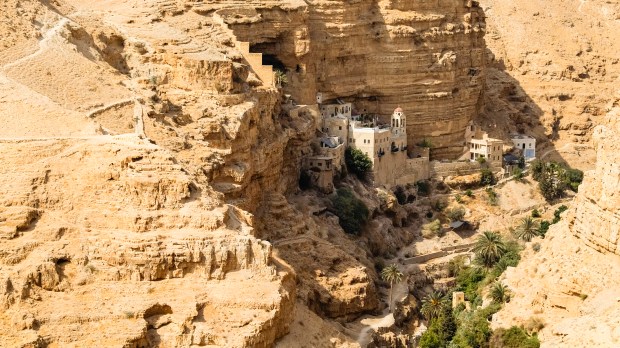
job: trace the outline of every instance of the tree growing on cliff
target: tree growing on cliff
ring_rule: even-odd
[[[522,218],[519,225],[515,230],[515,236],[518,238],[528,242],[533,238],[539,235],[540,225],[538,221],[534,219],[530,216],[525,216],[527,217]]]
[[[473,249],[476,256],[486,267],[491,267],[505,254],[507,250],[506,246],[501,237],[497,232],[486,231],[481,235],[479,236]]]
[[[394,283],[398,283],[402,280],[403,274],[397,267],[394,263],[392,265],[385,267],[381,272],[381,276],[383,280],[390,283],[389,302],[390,310],[392,310],[392,303],[393,287]]]
[[[429,322],[438,317],[443,310],[448,304],[443,294],[439,292],[435,291],[425,297],[422,301],[421,312],[424,316]]]
[[[367,222],[369,213],[368,209],[364,202],[357,198],[350,189],[344,188],[340,188],[332,198],[331,196],[332,207],[331,211],[339,218],[339,223],[340,225],[346,233],[357,235],[361,232],[362,228]]]
[[[349,171],[353,173],[361,180],[366,180],[367,174],[372,168],[372,162],[370,158],[363,152],[361,150],[349,147],[345,152],[345,162]]]

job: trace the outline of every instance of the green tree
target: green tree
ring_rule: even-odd
[[[482,235],[479,236],[473,249],[474,252],[479,260],[487,267],[492,267],[506,252],[506,246],[503,241],[501,237],[498,233],[489,231],[485,231]]]
[[[457,330],[457,327],[451,307],[447,305],[442,308],[442,309],[439,315],[431,320],[427,331],[420,337],[419,348],[442,348],[447,346]]]
[[[495,184],[496,180],[494,175],[492,171],[488,168],[483,168],[482,170],[481,168],[481,173],[480,184],[484,186],[492,185]]]
[[[506,330],[501,328],[494,331],[490,341],[490,348],[540,348],[540,343],[537,336],[530,336],[520,327],[514,326]]]
[[[430,321],[434,318],[438,317],[444,308],[447,304],[445,299],[442,293],[435,291],[424,298],[422,302],[421,311],[425,318]]]
[[[465,211],[464,207],[460,206],[450,209],[446,212],[446,216],[453,222],[462,220],[465,215],[466,211]]]
[[[287,84],[288,82],[288,78],[286,72],[282,70],[277,70],[276,68],[275,73],[275,80],[278,87],[281,87]]]
[[[499,282],[496,282],[493,286],[490,291],[490,296],[493,300],[494,302],[498,303],[502,303],[506,302],[509,298],[508,289],[506,286]]]
[[[389,302],[390,310],[392,310],[392,303],[393,287],[394,283],[398,283],[402,280],[403,274],[397,267],[394,263],[392,265],[385,267],[381,272],[381,276],[383,280],[390,283]]]
[[[345,162],[349,171],[354,173],[360,180],[366,180],[367,174],[372,168],[372,162],[370,158],[363,152],[361,150],[349,147],[345,152]]]
[[[363,226],[367,223],[369,213],[368,209],[364,203],[356,197],[350,189],[345,188],[341,188],[336,191],[336,195],[331,197],[332,207],[331,211],[339,218],[339,223],[345,232],[352,234],[359,235]]]
[[[515,230],[516,237],[525,241],[528,242],[533,238],[539,235],[540,231],[540,223],[534,219],[530,216],[525,216],[527,217],[522,218],[519,224]]]

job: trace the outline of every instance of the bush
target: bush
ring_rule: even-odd
[[[512,175],[518,182],[524,178],[524,174],[522,169],[518,168],[517,168],[513,170]]]
[[[561,214],[569,208],[565,205],[561,205],[555,212],[554,210],[554,218],[552,222],[553,225],[561,220]]]
[[[496,206],[499,204],[498,200],[498,196],[496,192],[492,189],[491,188],[487,188],[486,190],[487,196],[487,201],[490,205],[495,206]]]
[[[537,337],[535,336],[530,337],[523,329],[515,326],[514,326],[507,330],[503,329],[499,329],[494,332],[492,337],[490,341],[490,347],[495,348],[540,348],[540,343]]]
[[[432,148],[432,144],[431,141],[425,138],[417,144],[419,147],[428,148]]]
[[[430,184],[426,181],[421,180],[421,181],[416,182],[416,183],[418,194],[426,196],[430,194]]]
[[[437,219],[433,221],[423,225],[422,228],[422,236],[425,238],[431,238],[437,236],[441,234],[441,225],[440,220]]]
[[[544,220],[540,222],[539,232],[538,234],[544,238],[544,237],[548,230],[551,224],[549,221],[545,220]]]
[[[533,211],[532,209],[531,216],[534,218],[540,218],[541,216],[540,211],[539,213],[538,209],[534,209]]]
[[[419,348],[442,348],[447,346],[456,332],[457,328],[456,322],[455,322],[451,306],[448,305],[443,307],[441,312],[437,317],[432,319],[427,331],[422,334],[419,344]]]
[[[458,328],[452,342],[452,346],[461,348],[480,347],[488,347],[492,331],[489,324],[489,320],[492,315],[500,309],[500,304],[492,304],[484,308],[471,312],[466,311],[460,314],[459,318],[457,320]]]
[[[365,204],[354,195],[352,191],[346,188],[341,188],[337,190],[336,195],[331,198],[334,214],[339,217],[339,223],[345,232],[350,234],[359,235],[363,227],[367,223],[369,212]]]
[[[470,189],[469,189],[465,191],[465,195],[471,198],[472,196],[473,198],[473,191]]]
[[[528,334],[533,335],[531,334],[537,333],[544,328],[545,324],[544,323],[540,318],[536,317],[532,317],[530,318],[529,318],[524,327],[524,328]]]
[[[405,205],[407,202],[407,196],[405,191],[402,186],[397,186],[394,192],[395,197],[396,197],[399,204],[401,205]]]
[[[532,250],[535,252],[539,252],[541,247],[540,243],[534,243],[532,246]]]
[[[483,157],[480,157],[476,158],[476,161],[481,164],[481,165],[486,163],[486,159]]]
[[[463,202],[462,198],[460,194],[456,194],[454,197],[456,202],[462,204],[460,203],[464,203]]]
[[[496,182],[495,176],[491,170],[487,168],[483,168],[482,170],[481,168],[481,173],[480,184],[484,186],[487,186],[495,184]]]
[[[565,164],[561,164],[554,162],[546,162],[536,161],[532,163],[531,169],[532,167],[533,178],[539,182],[539,187],[542,194],[547,200],[551,200],[559,198],[563,196],[564,192],[567,188],[577,192],[579,184],[583,181],[583,172],[577,169],[572,169]]]
[[[443,199],[438,199],[431,202],[431,208],[436,211],[439,212],[443,211],[448,205],[447,201]]]
[[[370,158],[363,152],[361,150],[349,147],[345,152],[345,162],[349,171],[353,173],[361,180],[366,180],[367,174],[372,168],[372,162]]]
[[[466,211],[465,210],[462,206],[459,206],[454,208],[447,210],[446,215],[452,222],[462,220],[465,215]]]

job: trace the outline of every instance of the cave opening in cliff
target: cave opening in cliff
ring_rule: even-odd
[[[260,43],[254,44],[250,46],[250,52],[255,53],[262,53],[262,65],[271,65],[275,70],[286,71],[288,68],[277,55],[277,42],[267,42],[265,43]]]

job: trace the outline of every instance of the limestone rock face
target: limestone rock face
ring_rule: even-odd
[[[571,208],[564,214],[561,222],[550,229],[544,240],[537,239],[533,241],[541,246],[538,253],[528,246],[522,256],[522,260],[516,268],[507,271],[505,282],[514,295],[510,302],[493,318],[494,327],[508,327],[512,325],[526,325],[536,319],[546,325],[539,335],[544,347],[571,346],[614,347],[620,345],[620,291],[620,252],[618,246],[618,218],[620,206],[617,200],[619,189],[618,153],[617,138],[620,134],[618,123],[618,107],[608,114],[604,123],[594,130],[594,141],[597,151],[597,163],[595,169],[587,173]]]
[[[476,2],[461,0],[446,0],[430,2],[416,2],[389,0],[333,1],[313,0],[287,7],[270,3],[253,7],[245,12],[218,12],[240,40],[250,42],[251,48],[276,59],[281,69],[289,69],[287,90],[300,103],[314,103],[316,92],[322,92],[325,100],[338,97],[355,102],[361,112],[376,113],[387,119],[399,104],[408,115],[407,131],[410,145],[429,137],[433,145],[432,155],[438,158],[453,157],[460,153],[466,124],[476,115],[485,81],[485,22],[483,12]]]
[[[486,42],[490,51],[484,107],[477,122],[490,130],[490,136],[507,138],[510,132],[521,131],[537,137],[538,141],[538,155],[546,154],[551,159],[568,161],[572,166],[585,170],[593,168],[596,157],[591,141],[595,127],[604,122],[604,117],[612,105],[620,74],[618,51],[619,47],[615,33],[620,30],[619,16],[620,6],[617,2],[600,0],[566,2],[561,0],[516,3],[499,0],[480,0],[480,5],[485,9],[487,28]]]

